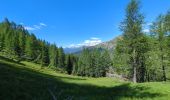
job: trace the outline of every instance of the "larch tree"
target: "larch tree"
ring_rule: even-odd
[[[58,50],[58,67],[60,68],[64,68],[65,66],[65,56],[64,51],[62,47],[61,46]]]
[[[48,66],[49,62],[49,53],[48,49],[49,51],[49,46],[47,42],[45,41],[42,42],[41,55],[41,67],[46,66]]]
[[[67,57],[66,66],[66,70],[69,75],[72,74],[73,66],[73,60],[74,60],[73,56],[69,55]]]
[[[128,5],[126,9],[126,16],[124,20],[121,24],[120,28],[123,32],[123,37],[124,43],[126,47],[127,51],[128,49],[129,59],[130,59],[128,63],[129,63],[132,68],[133,80],[134,83],[138,82],[137,81],[137,69],[140,67],[139,60],[141,56],[140,54],[141,54],[139,50],[140,50],[141,40],[144,34],[143,34],[142,30],[142,26],[144,22],[144,18],[142,14],[140,13],[140,9],[139,2],[136,0],[131,0],[131,1]]]
[[[58,52],[57,48],[55,44],[51,44],[53,45],[50,45],[49,50],[49,56],[50,62],[49,66],[56,67],[57,67],[58,61]]]

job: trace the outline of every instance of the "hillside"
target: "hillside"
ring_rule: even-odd
[[[117,37],[109,41],[101,43],[93,47],[96,48],[101,48],[109,50],[113,50],[116,45],[116,42],[118,38],[121,38],[119,37],[121,36]]]
[[[82,52],[83,48],[93,49],[98,48],[102,50],[106,49],[107,50],[112,51],[116,45],[116,42],[118,38],[120,38],[120,36],[113,39],[105,42],[103,42],[94,46],[79,47],[78,47],[64,48],[65,53],[69,53],[80,54]]]
[[[166,83],[157,82],[153,83],[142,83],[134,84],[129,82],[119,81],[117,79],[109,78],[92,78],[73,76],[57,73],[56,71],[45,68],[43,68],[42,70],[40,66],[29,62],[25,62],[17,63],[11,60],[1,57],[0,60],[0,100],[36,100],[81,100],[117,100],[127,100],[131,99],[136,100],[168,100],[170,97],[170,86],[168,82]]]

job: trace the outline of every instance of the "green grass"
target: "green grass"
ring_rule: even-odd
[[[52,100],[57,97],[57,100],[132,100],[166,100],[170,99],[170,83],[168,82],[163,82],[141,83],[135,84],[128,82],[126,82],[111,78],[92,78],[73,76],[58,73],[50,69],[46,68],[41,69],[41,67],[40,66],[29,62],[25,62],[17,63],[13,61],[0,57],[0,100]]]

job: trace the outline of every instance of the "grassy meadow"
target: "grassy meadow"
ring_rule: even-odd
[[[95,78],[81,77],[62,74],[50,69],[46,68],[42,69],[39,65],[28,62],[23,61],[25,62],[18,63],[8,59],[1,57],[0,60],[0,100],[166,100],[170,99],[170,83],[168,82],[160,82],[140,83],[134,84],[134,83],[122,81],[117,79],[111,78]]]

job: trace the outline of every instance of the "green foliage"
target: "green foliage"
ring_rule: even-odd
[[[10,22],[7,18],[1,23],[0,24],[0,53],[7,58],[8,58],[19,61],[24,60],[30,61],[41,64],[41,66],[51,66],[55,67],[60,66],[64,67],[65,57],[65,56],[64,52],[62,48],[58,49],[55,44],[50,44],[43,40],[38,40],[34,34],[30,34],[27,30],[25,30],[23,26],[19,25],[17,25],[13,22]]]
[[[51,45],[50,44],[49,51],[49,56],[50,62],[49,66],[53,67],[57,67],[58,61],[58,49],[55,44]]]
[[[132,0],[130,4],[128,6],[126,11],[127,13],[126,18],[122,24],[121,23],[121,28],[124,34],[117,40],[117,44],[115,49],[114,51],[113,64],[114,68],[118,74],[126,75],[124,76],[130,78],[131,78],[133,74],[133,79],[136,75],[136,78],[137,82],[152,81],[166,81],[167,79],[167,75],[166,75],[169,71],[169,67],[168,67],[170,63],[169,61],[170,55],[170,49],[169,42],[170,44],[169,23],[170,22],[169,15],[169,11],[168,13],[164,15],[160,15],[156,20],[150,27],[150,32],[146,34],[142,33],[143,18],[141,14],[139,12],[138,4],[136,0]]]
[[[144,23],[142,14],[140,14],[139,9],[139,3],[135,0],[131,0],[131,1],[127,7],[126,12],[126,16],[125,20],[121,23],[121,27],[120,28],[123,32],[123,36],[117,41],[117,45],[114,51],[113,65],[118,73],[123,73],[123,72],[127,73],[126,76],[130,77],[130,74],[133,75],[133,81],[143,82],[144,81],[159,80],[164,79],[162,80],[166,81],[166,68],[168,64],[168,58],[169,47],[166,45],[169,44],[168,39],[167,41],[169,34],[169,12],[164,16],[165,15],[160,15],[157,20],[153,24],[151,27],[151,31],[150,36],[143,34],[142,29],[143,21]],[[159,73],[162,73],[164,77],[160,78],[161,74]],[[162,69],[162,72],[161,71],[160,69]]]
[[[62,47],[61,46],[58,50],[58,67],[60,68],[64,68],[65,66],[65,56],[64,51]]]
[[[170,9],[165,16],[165,23],[164,21],[165,25],[165,28],[167,32],[170,32]]]
[[[76,68],[75,68],[73,72],[73,67],[77,67],[76,66],[77,60],[76,56],[75,56],[71,54],[69,54],[68,56],[67,54],[66,61],[66,70],[69,75],[73,73],[77,73],[75,71]]]
[[[169,35],[167,30],[166,29],[166,22],[165,18],[167,18],[163,15],[160,15],[156,20],[151,27],[151,32],[152,36],[156,39],[157,44],[155,44],[158,49],[157,50],[157,55],[159,59],[160,63],[160,67],[162,68],[162,75],[163,73],[162,77],[163,81],[166,81],[166,69],[168,61],[168,48],[169,50],[168,45],[168,35]]]
[[[110,67],[113,67],[114,72],[123,76],[129,79],[133,78],[133,82],[155,81],[159,81],[163,79],[165,82],[169,75],[166,75],[170,68],[168,67],[170,64],[170,30],[169,26],[170,20],[170,12],[168,12],[164,15],[160,15],[157,20],[152,24],[150,31],[152,32],[146,34],[143,32],[144,18],[142,13],[140,13],[140,3],[136,0],[131,0],[126,9],[126,14],[125,18],[121,24],[120,28],[123,33],[123,35],[117,40],[117,44],[112,55],[106,50],[101,50],[101,48],[95,49],[84,49],[81,55],[77,56],[70,54],[66,55],[62,47],[58,48],[55,44],[51,44],[43,40],[37,39],[35,35],[31,33],[24,29],[23,25],[18,25],[13,22],[11,22],[6,18],[0,25],[0,54],[7,58],[12,59],[19,62],[23,60],[24,61],[28,61],[36,63],[42,66],[48,66],[51,68],[63,70],[60,72],[67,72],[69,74],[92,77],[102,77],[106,76],[106,73],[110,73],[109,71]]]
[[[98,77],[106,76],[106,73],[111,65],[111,59],[109,54],[108,51],[101,52],[97,49],[91,50],[91,51],[88,49],[84,49],[80,57],[79,56],[78,64],[78,68],[76,65],[75,67],[77,75],[83,76]]]
[[[108,99],[115,100],[168,100],[170,97],[170,87],[169,82],[152,82],[136,84],[131,83],[117,80],[118,79],[110,78],[94,78],[84,77],[72,76],[64,74],[56,73],[56,71],[47,68],[41,69],[41,66],[38,65],[34,63],[28,62],[25,61],[20,63],[21,64],[15,62],[8,59],[0,58],[0,99],[3,100],[16,100],[20,99],[29,100],[53,100],[54,96],[57,100],[63,100],[73,98],[71,99],[78,100],[86,99],[89,100],[110,100]]]
[[[142,26],[144,22],[144,18],[142,14],[140,13],[139,2],[136,0],[131,0],[131,1],[128,5],[126,11],[126,16],[124,20],[121,24],[120,28],[123,32],[123,39],[121,45],[123,45],[126,50],[124,51],[125,55],[127,55],[129,56],[127,61],[130,61],[126,63],[128,64],[132,67],[132,71],[131,72],[133,77],[133,81],[135,82],[139,81],[143,81],[143,79],[138,79],[140,71],[140,70],[145,68],[144,62],[144,57],[143,56],[145,52],[145,40],[144,35],[142,31]],[[143,60],[139,60],[142,59],[143,59]],[[119,45],[118,47],[120,47]],[[145,71],[144,69],[143,71]],[[141,76],[143,76],[142,74]]]
[[[26,59],[31,60],[33,60],[35,55],[35,50],[34,52],[35,47],[34,43],[35,45],[34,41],[35,43],[34,38],[34,36],[33,35],[31,36],[27,36],[26,39],[25,51]]]
[[[116,47],[113,52],[114,52],[113,57],[113,67],[116,73],[117,71],[118,74],[122,74],[122,72],[124,76],[130,78],[130,72],[131,68],[129,62],[128,64],[129,60],[129,54],[127,52],[126,45],[125,47],[124,41],[122,37],[119,37],[116,42],[117,43]]]
[[[42,44],[41,49],[41,66],[48,66],[49,64],[49,55],[48,46],[49,46],[47,42],[46,44],[45,40]]]

